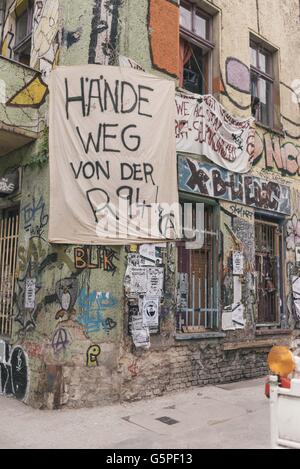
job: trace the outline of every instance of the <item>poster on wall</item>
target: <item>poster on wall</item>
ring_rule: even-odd
[[[159,322],[159,313],[160,299],[157,297],[152,297],[146,296],[141,299],[141,303],[140,310],[142,311],[143,323],[144,326],[152,328],[158,328]]]
[[[243,253],[238,251],[234,251],[233,254],[233,275],[243,275],[244,273],[244,257]]]
[[[203,155],[216,164],[228,170],[238,173],[247,173],[251,168],[252,162],[254,155],[254,143],[255,135],[254,120],[252,117],[245,119],[236,118],[226,111],[224,107],[211,95],[201,96],[186,92],[178,92],[176,95],[176,119],[175,126],[177,152],[194,154],[199,156]]]
[[[132,300],[128,302],[128,334],[131,335],[132,335],[132,322],[136,319],[140,318],[139,310],[138,299],[134,300]]]
[[[129,68],[94,65],[57,67],[50,75],[50,122],[49,126],[50,196],[49,242],[56,243],[87,245],[96,244],[142,244],[176,239],[179,223],[176,159],[176,144],[174,130],[175,111],[174,106],[175,85],[173,81],[164,79]],[[168,173],[168,185],[164,179]]]
[[[246,324],[245,325],[244,312],[244,306],[241,304],[234,304],[229,307],[225,308],[222,315],[222,329],[223,331],[230,330],[235,330],[244,329]]]
[[[180,310],[184,309],[185,311],[188,307],[188,299],[189,283],[188,274],[186,273],[178,273],[178,278],[177,299],[177,306]]]
[[[293,299],[294,311],[296,316],[299,321],[300,319],[300,278],[296,276],[293,276],[292,279],[292,285]]]
[[[131,333],[134,345],[138,348],[144,348],[149,349],[150,347],[150,334],[149,327],[144,326],[143,323],[143,318],[139,316],[140,317],[132,317],[131,329]]]
[[[147,289],[147,269],[144,267],[136,267],[129,265],[126,270],[124,282],[125,289],[128,295],[138,295],[144,293],[146,293]]]
[[[35,308],[35,304],[36,286],[36,279],[34,278],[27,278],[25,284],[25,309],[29,309],[31,310]]]
[[[164,275],[164,268],[162,267],[158,267],[154,268],[150,266],[147,270],[147,287],[146,291],[149,296],[156,297],[154,296],[160,297],[163,295]]]
[[[140,255],[137,253],[129,253],[127,256],[127,265],[133,267],[140,267],[141,263]]]
[[[139,251],[141,259],[141,265],[148,266],[161,266],[163,262],[162,255],[162,245],[148,244],[143,244],[145,245],[141,245]]]

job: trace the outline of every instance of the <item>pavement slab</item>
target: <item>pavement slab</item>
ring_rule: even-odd
[[[33,409],[14,399],[0,396],[0,410],[2,429],[0,436],[0,448],[14,449],[21,448],[42,448],[57,449],[62,448],[143,449],[253,449],[266,449],[270,447],[269,402],[264,395],[264,379],[217,386],[210,386],[202,388],[196,387],[183,392],[169,394],[158,398],[131,403],[84,409],[64,409],[56,411],[40,410]]]

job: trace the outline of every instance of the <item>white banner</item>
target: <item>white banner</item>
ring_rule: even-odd
[[[251,169],[251,165],[254,154],[254,145],[255,135],[254,120],[252,117],[244,120],[236,118],[229,114],[217,100],[213,96],[209,95],[202,96],[184,92],[178,92],[176,95],[176,123],[175,128],[177,152],[187,153],[204,156],[218,165],[228,170],[239,173],[246,173]]]
[[[50,203],[49,240],[54,243],[75,244],[123,244],[152,242],[175,238],[179,223],[176,159],[176,145],[174,131],[174,103],[175,87],[174,82],[128,68],[92,65],[85,66],[60,67],[51,73],[50,94]]]

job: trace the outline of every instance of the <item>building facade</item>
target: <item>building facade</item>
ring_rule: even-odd
[[[12,395],[30,405],[41,408],[80,407],[151,397],[197,385],[223,383],[267,374],[267,354],[274,344],[292,346],[300,335],[300,61],[300,13],[298,0],[205,1],[149,0],[0,0],[0,287],[0,394]],[[84,66],[89,64],[132,67],[174,82],[178,90],[206,96],[231,123],[244,122],[254,116],[255,121],[246,143],[251,159],[249,172],[231,172],[223,165],[215,164],[209,155],[177,150],[178,191],[180,201],[189,205],[193,220],[197,219],[199,203],[202,208],[204,228],[201,246],[190,245],[183,240],[154,245],[74,245],[49,242],[49,88],[50,72],[62,66]],[[200,133],[220,159],[226,160],[227,147],[215,141],[212,131],[219,132],[222,121],[210,122],[207,116]],[[153,320],[143,336],[147,346],[141,347],[133,332],[133,321],[145,310]],[[184,135],[181,102],[177,100],[176,137]],[[144,304],[150,291],[150,303]]]

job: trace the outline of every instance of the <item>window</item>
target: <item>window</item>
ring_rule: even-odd
[[[280,310],[282,291],[281,293],[282,283],[282,271],[280,259],[281,258],[282,232],[280,225],[262,219],[255,222],[255,237],[256,251],[255,255],[257,282],[258,314],[258,325],[277,324],[280,322]]]
[[[212,18],[197,7],[197,6],[186,1],[180,1],[180,86],[188,91],[199,94],[205,94],[209,92],[210,88],[210,69],[211,55],[215,45],[211,42],[212,30]]]
[[[250,46],[251,52],[251,84],[252,106],[252,115],[262,124],[272,128],[274,127],[274,101],[273,97],[274,93],[274,82],[273,59],[273,53],[264,48],[260,43],[251,42]]]
[[[202,226],[203,242],[203,246],[199,249],[186,249],[189,245],[185,242],[178,242],[178,260],[177,311],[177,332],[195,332],[218,331],[219,323],[218,300],[219,283],[218,278],[218,234],[216,224],[216,211],[215,207],[211,205],[192,203],[188,205],[192,208],[193,230],[196,228],[197,210],[204,210],[204,229]]]
[[[18,208],[12,209],[0,211],[0,336],[10,336],[12,331],[13,311],[13,300],[15,281],[17,254],[19,223],[19,210]]]
[[[23,64],[28,65],[30,64],[31,45],[32,31],[33,9],[33,0],[27,0],[22,2],[20,7],[16,11],[16,35],[14,51],[14,59]]]

